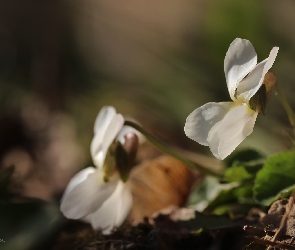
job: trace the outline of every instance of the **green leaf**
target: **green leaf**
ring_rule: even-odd
[[[290,197],[290,196],[292,192],[295,188],[295,184],[286,188],[281,191],[280,192],[275,198],[276,200],[279,199],[286,198]]]
[[[188,205],[190,205],[196,210],[200,212],[204,211],[212,201],[213,201],[222,193],[224,197],[223,201],[224,200],[226,200],[226,197],[228,193],[227,191],[231,190],[239,185],[238,183],[231,183],[221,184],[218,179],[214,177],[209,176],[205,178],[205,179],[200,186],[199,186],[194,190],[192,191],[188,200]]]
[[[224,180],[227,182],[241,182],[252,179],[253,178],[253,174],[250,174],[244,166],[235,166],[237,167],[227,168],[224,174]]]
[[[264,158],[260,153],[256,151],[251,149],[246,149],[248,150],[241,151],[235,154],[229,158],[226,162],[227,167],[225,171],[223,180],[226,182],[243,182],[247,181],[252,180],[256,177],[256,173],[261,169],[264,163]]]
[[[65,220],[61,213],[57,204],[44,202],[36,199],[29,202],[12,203],[0,204],[0,219],[1,223],[0,232],[0,238],[4,240],[6,243],[0,242],[0,249],[4,250],[19,249],[48,249],[48,243],[52,241],[53,237],[65,223]]]
[[[224,174],[223,181],[228,182],[245,182],[254,181],[255,178],[257,173],[262,167],[263,166],[264,160],[254,160],[247,163],[237,162],[235,166],[226,169]]]
[[[253,149],[245,149],[247,150],[238,151],[228,157],[224,162],[227,168],[228,167],[232,167],[238,165],[253,165],[257,162],[264,160],[265,157],[260,153],[257,151]]]
[[[189,205],[196,210],[200,212],[206,211],[217,215],[228,214],[246,214],[256,201],[253,198],[253,186],[252,181],[245,183],[232,182],[230,183],[220,183],[218,179],[211,177],[206,177],[202,184],[195,190],[191,194],[189,198]]]
[[[232,188],[233,189],[224,190],[220,191],[220,193],[213,199],[208,203],[208,205],[205,210],[207,212],[212,212],[215,214],[220,214],[218,215],[229,213],[247,213],[249,210],[249,205],[253,205],[255,203],[253,199],[252,185],[248,184],[247,185],[243,184]]]
[[[295,151],[289,151],[287,152],[283,152],[268,158],[265,163],[262,169],[258,172],[255,180],[254,189],[254,198],[261,204],[266,206],[270,205],[283,190],[292,186],[295,182]]]

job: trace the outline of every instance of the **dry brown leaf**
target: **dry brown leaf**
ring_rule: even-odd
[[[133,206],[129,218],[132,224],[136,224],[142,221],[145,216],[150,218],[158,211],[168,207],[178,206],[182,206],[185,204],[193,183],[203,177],[202,175],[194,172],[177,160],[169,156],[160,156],[160,157],[150,160],[145,161],[135,168],[131,173],[130,180],[133,196]]]

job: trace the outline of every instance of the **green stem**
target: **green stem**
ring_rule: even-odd
[[[295,117],[294,113],[285,96],[278,85],[277,83],[275,86],[275,89],[280,100],[286,112],[289,119],[290,124],[294,127],[295,127]]]
[[[217,177],[222,177],[222,175],[210,169],[204,167],[191,161],[175,152],[163,144],[160,140],[156,138],[151,134],[142,128],[142,127],[135,123],[130,121],[125,121],[125,125],[128,126],[132,127],[141,133],[153,144],[162,151],[170,155],[180,161],[187,166],[193,169],[195,169],[205,174],[206,174]]]

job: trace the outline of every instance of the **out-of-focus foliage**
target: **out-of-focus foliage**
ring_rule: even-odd
[[[207,177],[191,194],[189,200],[189,204],[198,211],[210,212],[217,215],[226,214],[236,217],[242,214],[247,214],[249,210],[254,207],[267,206],[271,205],[276,200],[282,198],[289,197],[295,186],[294,181],[295,151],[290,151],[282,152],[271,156],[265,159],[261,154],[252,150],[246,150],[233,154],[226,162],[227,167],[224,172],[223,181],[212,177]]]
[[[57,206],[53,204],[37,201],[28,202],[16,204],[0,204],[0,217],[1,221],[0,234],[0,238],[4,240],[1,243],[1,249],[5,250],[16,249],[44,249],[44,246],[51,247],[54,245],[54,240],[56,235],[56,231],[60,228],[63,221],[62,217]]]
[[[284,197],[284,195],[286,196],[294,189],[295,175],[295,151],[287,151],[275,155],[268,158],[264,166],[258,173],[255,181],[254,192],[255,198],[262,204],[266,206],[270,205],[275,199]]]
[[[106,1],[88,0],[83,2],[71,1],[43,1],[39,3],[26,4],[18,1],[13,4],[8,1],[1,2],[0,39],[1,68],[0,72],[1,82],[0,100],[2,112],[14,112],[17,107],[23,105],[22,99],[29,94],[37,95],[51,107],[70,111],[79,122],[79,133],[84,135],[80,138],[86,147],[92,135],[83,131],[90,131],[92,122],[101,106],[105,104],[114,105],[123,114],[132,115],[150,128],[154,128],[160,119],[162,126],[156,130],[170,141],[188,145],[195,149],[203,150],[184,136],[182,130],[185,119],[192,110],[209,101],[220,101],[228,98],[223,69],[223,60],[229,44],[236,37],[246,38],[252,42],[261,58],[265,58],[272,46],[279,46],[280,50],[277,62],[273,70],[278,77],[278,81],[289,94],[293,76],[289,74],[293,64],[292,60],[294,37],[290,31],[295,20],[290,10],[294,3],[289,0],[283,6],[275,1],[253,1],[242,3],[233,0],[213,2],[184,0],[162,0],[156,3],[148,2],[127,2],[123,4]],[[265,117],[259,117],[258,122],[260,126],[244,145],[252,145],[267,153],[276,151],[282,147],[282,140],[276,136],[284,133],[281,128],[287,120],[274,95]]]
[[[203,183],[192,192],[189,201],[193,208],[197,209],[199,211],[211,212],[218,215],[223,214],[229,214],[234,217],[243,214],[247,214],[250,208],[256,205],[257,206],[253,193],[253,185],[255,181],[257,172],[261,169],[264,163],[264,157],[258,152],[250,149],[238,152],[231,155],[225,162],[226,167],[222,181],[212,177],[207,177]]]

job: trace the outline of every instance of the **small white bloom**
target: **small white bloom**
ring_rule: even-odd
[[[109,234],[113,228],[121,225],[127,216],[132,206],[132,196],[128,185],[121,180],[117,170],[109,178],[108,182],[104,181],[103,165],[105,160],[108,149],[114,140],[118,140],[123,145],[125,140],[124,136],[131,132],[137,134],[133,128],[124,126],[124,119],[122,115],[117,113],[113,107],[104,107],[99,113],[96,119],[94,127],[94,137],[91,144],[91,154],[96,168],[89,167],[77,173],[70,181],[63,195],[60,208],[65,217],[72,219],[82,219],[88,221],[94,229],[101,229],[104,234]]]
[[[231,44],[226,54],[224,62],[224,68],[228,90],[231,98],[233,102],[224,102],[218,103],[210,102],[194,110],[187,118],[184,130],[186,135],[193,140],[205,146],[209,146],[211,151],[217,159],[223,159],[229,155],[247,136],[251,134],[258,114],[258,110],[252,110],[249,105],[249,101],[261,87],[265,75],[272,66],[278,53],[279,47],[274,47],[271,51],[268,58],[257,64],[257,55],[250,41],[244,39],[236,38]]]

